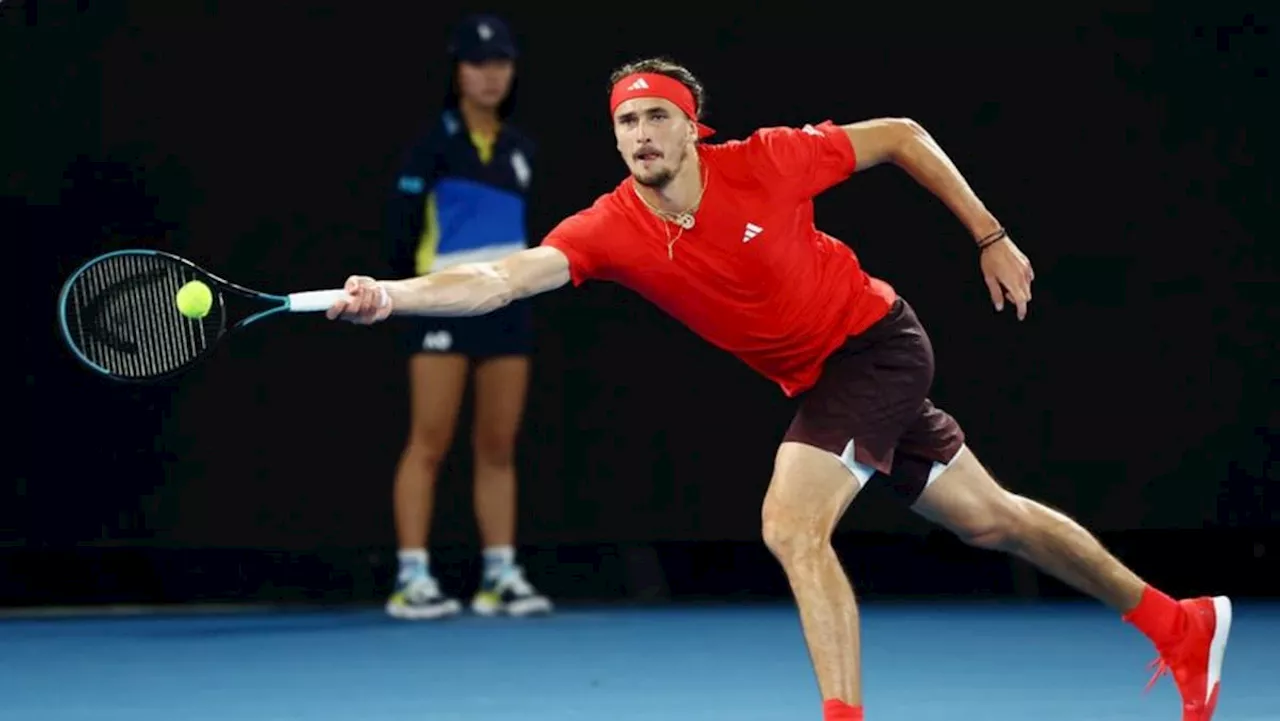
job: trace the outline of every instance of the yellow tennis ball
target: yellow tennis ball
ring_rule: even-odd
[[[208,285],[198,280],[194,280],[183,285],[177,293],[175,298],[178,309],[185,317],[198,319],[205,317],[209,312],[213,303],[213,297],[212,292]]]

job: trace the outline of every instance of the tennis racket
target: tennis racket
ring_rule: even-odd
[[[279,313],[322,312],[346,293],[341,290],[325,290],[276,295],[249,289],[214,275],[186,259],[158,250],[133,249],[111,252],[89,260],[66,280],[59,295],[58,312],[62,336],[78,360],[93,371],[118,381],[150,382],[174,376],[205,358],[227,334]],[[186,317],[177,309],[176,294],[190,281],[202,281],[212,291],[212,303],[207,315],[199,318]],[[237,299],[234,317],[228,301]]]

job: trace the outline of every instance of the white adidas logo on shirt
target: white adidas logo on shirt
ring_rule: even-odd
[[[748,222],[741,242],[746,243],[750,241],[758,235],[763,232],[763,228],[752,223]]]

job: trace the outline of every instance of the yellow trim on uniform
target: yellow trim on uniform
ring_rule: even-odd
[[[433,192],[428,194],[424,202],[424,223],[415,258],[416,274],[421,275],[431,272],[436,258],[439,240],[439,222],[436,196]]]
[[[474,131],[470,132],[470,139],[477,150],[482,163],[487,164],[491,161],[496,143],[496,136],[490,136]]]

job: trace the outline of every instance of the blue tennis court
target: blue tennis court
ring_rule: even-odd
[[[109,720],[376,721],[413,718],[443,721],[610,719],[617,721],[776,721],[820,718],[820,709],[794,612],[786,606],[716,606],[649,609],[583,608],[536,620],[464,618],[437,624],[392,622],[375,609],[69,618],[0,621],[0,690],[5,718],[33,721]],[[1167,678],[1144,696],[1152,652],[1142,636],[1094,605],[871,605],[864,610],[868,719],[902,721],[954,721],[958,713],[1001,721],[1166,720],[1180,717],[1176,692]],[[1220,721],[1280,719],[1280,605],[1239,603],[1219,710]]]

